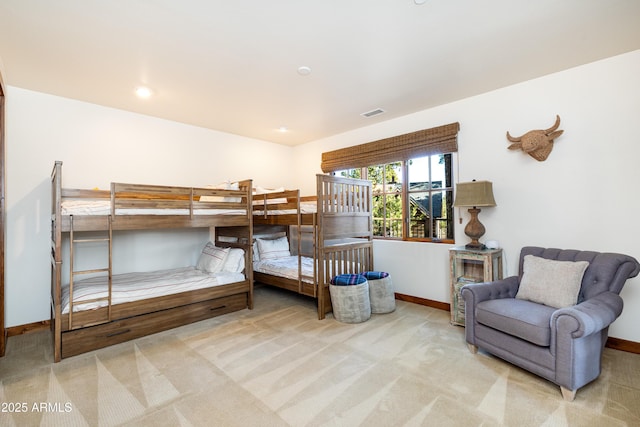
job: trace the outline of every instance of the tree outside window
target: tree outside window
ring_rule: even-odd
[[[452,175],[452,154],[439,154],[390,163],[340,171],[334,174],[341,176],[368,179],[372,182],[373,200],[373,233],[375,237],[380,238],[441,242],[453,242],[453,198]]]
[[[408,239],[428,239],[442,241],[453,240],[453,194],[451,162],[451,154],[435,155],[411,159],[407,162],[409,179],[407,191],[409,210],[409,221]]]

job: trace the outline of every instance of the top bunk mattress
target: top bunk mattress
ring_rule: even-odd
[[[295,280],[299,278],[304,282],[311,283],[315,282],[314,277],[315,275],[313,258],[300,256],[300,266],[301,270],[299,272],[299,263],[298,256],[287,256],[285,257],[256,261],[253,264],[253,271],[257,272],[290,279]]]
[[[248,180],[196,187],[138,184],[111,182],[109,189],[101,190],[97,187],[92,189],[70,188],[62,187],[62,161],[56,161],[51,176],[52,189],[51,210],[52,215],[93,217],[120,216],[216,216],[220,215],[235,216],[247,216],[251,209],[250,205],[252,181]]]
[[[79,215],[90,216],[111,215],[111,202],[108,200],[63,200],[61,204],[61,215]],[[190,209],[175,209],[169,208],[155,209],[143,208],[145,209],[119,208],[116,211],[116,215],[190,215]],[[243,215],[246,213],[244,209],[193,209],[193,215]]]

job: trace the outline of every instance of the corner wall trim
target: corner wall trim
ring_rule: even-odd
[[[398,300],[417,304],[430,307],[447,311],[450,311],[450,304],[442,302],[426,299],[405,294],[395,293],[395,298]]]
[[[44,330],[50,330],[50,320],[43,320],[43,321],[22,325],[6,328],[7,336],[10,337],[29,333],[36,332]]]
[[[606,344],[606,347],[617,350],[638,354],[640,354],[640,343],[638,342],[630,341],[618,338],[613,337],[609,337]]]

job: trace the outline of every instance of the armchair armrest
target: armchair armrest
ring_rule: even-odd
[[[473,353],[477,351],[477,345],[475,331],[476,322],[475,309],[478,303],[488,300],[507,298],[512,298],[516,295],[519,285],[519,276],[511,276],[504,279],[492,282],[476,283],[468,284],[462,287],[461,293],[465,303],[465,336],[470,349]]]
[[[465,302],[473,302],[473,306],[480,302],[487,300],[506,298],[512,298],[516,295],[519,285],[519,276],[512,276],[507,278],[491,282],[477,283],[468,284],[463,287],[461,292]]]
[[[620,296],[612,292],[604,292],[575,306],[560,309],[554,312],[551,319],[551,327],[552,334],[565,333],[569,333],[572,338],[578,338],[596,333],[607,327],[621,314],[623,306],[623,301]]]

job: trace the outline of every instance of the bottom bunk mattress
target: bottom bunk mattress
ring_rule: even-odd
[[[299,276],[298,261],[298,256],[292,255],[282,257],[256,261],[253,262],[253,271],[256,272],[270,275],[294,280],[298,280]],[[311,284],[315,283],[315,278],[314,265],[314,261],[312,257],[300,256],[300,281]],[[362,267],[348,270],[358,272],[365,271]],[[340,262],[341,270],[345,270],[345,263]],[[330,278],[335,274],[330,274]],[[356,267],[361,266],[358,263]]]
[[[294,280],[298,280],[299,276],[299,269],[298,256],[287,256],[283,257],[257,261],[253,263],[253,271]],[[313,284],[315,282],[314,277],[314,262],[313,258],[301,256],[301,275],[300,279],[304,282]]]
[[[189,291],[245,281],[244,273],[207,273],[192,267],[184,267],[173,269],[112,275],[112,305],[120,304]],[[73,313],[108,306],[108,288],[106,276],[102,276],[73,281]],[[69,313],[69,285],[62,287],[62,314]]]

